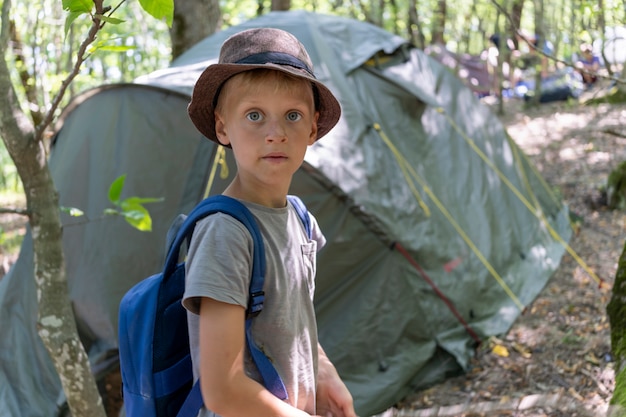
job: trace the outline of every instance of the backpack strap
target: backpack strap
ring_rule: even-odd
[[[308,237],[310,240],[312,237],[311,221],[306,207],[300,198],[294,195],[288,195],[287,198],[292,205],[295,209],[302,222]]]
[[[176,416],[177,417],[196,417],[199,411],[202,407],[204,405],[202,396],[199,378],[193,385],[187,397],[180,408]]]
[[[255,220],[251,213],[242,203],[235,199],[222,195],[216,195],[205,199],[198,204],[190,213],[180,227],[174,240],[168,252],[163,272],[164,280],[168,279],[176,268],[182,243],[188,238],[190,239],[197,222],[207,216],[215,213],[220,212],[230,215],[243,224],[250,233],[252,237],[254,245],[253,258],[253,266],[251,282],[251,292],[262,292],[263,284],[265,273],[265,258],[263,240]],[[259,311],[263,308],[261,303]]]
[[[197,222],[207,216],[219,212],[230,215],[243,224],[250,233],[254,244],[252,274],[249,291],[249,300],[246,315],[246,342],[249,350],[267,389],[280,399],[285,400],[289,397],[283,382],[271,362],[263,352],[257,347],[252,338],[251,331],[252,318],[259,314],[263,308],[264,296],[263,288],[265,273],[265,257],[263,239],[253,215],[242,203],[235,199],[222,195],[216,195],[203,200],[191,212],[181,226],[168,252],[163,272],[164,282],[171,276],[177,264],[181,246],[185,239],[190,238]],[[177,416],[195,416],[203,403],[198,380],[193,387],[179,412]]]

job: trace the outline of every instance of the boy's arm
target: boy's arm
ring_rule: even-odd
[[[202,396],[206,407],[223,417],[275,416],[290,417],[308,417],[308,414],[279,399],[261,385],[246,375],[244,371],[245,333],[245,311],[243,307],[220,302],[207,298],[201,300],[199,337],[200,343],[200,376]]]
[[[357,417],[354,409],[352,396],[344,383],[339,376],[334,366],[318,343],[318,350],[319,354],[318,365],[317,400],[317,413],[324,417]]]

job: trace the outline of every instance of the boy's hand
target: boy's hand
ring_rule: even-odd
[[[340,378],[335,368],[323,351],[320,345],[319,350],[317,396],[317,413],[322,417],[357,417],[354,409],[352,396],[343,382]]]
[[[341,380],[337,379],[338,384],[326,384],[318,383],[317,400],[317,413],[322,417],[357,417],[353,405],[352,397],[346,387]]]

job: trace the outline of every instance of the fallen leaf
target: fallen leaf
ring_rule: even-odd
[[[601,362],[599,358],[596,357],[594,353],[590,352],[584,357],[586,361],[592,364],[599,366]]]
[[[579,401],[584,401],[584,399],[574,388],[570,387],[567,392],[573,397]]]
[[[502,357],[508,357],[509,355],[508,349],[505,346],[498,344],[492,348],[492,353]]]
[[[511,346],[523,357],[526,358],[530,358],[532,355],[532,351],[528,347],[516,342]]]

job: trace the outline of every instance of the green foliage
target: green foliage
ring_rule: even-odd
[[[60,211],[68,214],[73,217],[79,217],[84,215],[84,212],[81,210],[77,208],[69,207],[65,207],[61,206],[60,209]]]
[[[611,328],[611,347],[616,364],[615,387],[613,395],[611,399],[611,404],[626,407],[626,367],[624,367],[626,359],[626,257],[626,244],[619,259],[612,292],[611,299],[606,307],[607,315],[609,319]]]
[[[120,215],[132,226],[141,231],[152,231],[152,220],[148,210],[143,206],[145,204],[163,201],[163,198],[149,198],[131,197],[124,199],[121,198],[125,182],[126,175],[122,175],[115,180],[110,186],[108,194],[109,201],[117,208],[105,210],[105,214]]]
[[[62,0],[62,5],[64,10],[69,11],[70,13],[74,12],[89,13],[94,3],[90,0]]]
[[[586,105],[614,104],[622,104],[626,103],[626,89],[621,89],[615,86],[597,93],[594,96],[581,102]]]
[[[615,384],[614,393],[611,398],[610,405],[618,405],[622,407],[622,408],[626,408],[626,370],[621,370],[623,371],[617,373],[615,377],[616,381]],[[626,415],[625,413],[620,414],[620,416]],[[611,414],[612,416],[618,414]]]
[[[3,227],[0,227],[0,251],[3,255],[10,254],[14,254],[18,252],[23,241],[23,229],[13,230],[7,230]]]
[[[164,20],[170,28],[173,20],[174,8],[173,0],[139,0],[141,7],[149,14],[158,20]],[[84,14],[91,14],[94,4],[92,0],[62,0],[62,6],[64,10],[68,12],[65,25],[65,34],[67,35],[72,24],[78,17]],[[106,15],[94,13],[94,16],[107,23],[114,24],[121,24],[124,20]]]
[[[105,15],[99,14],[95,14],[94,16],[100,19],[100,20],[110,24],[120,24],[124,22],[125,22],[125,20],[111,17]]]
[[[626,162],[622,162],[614,169],[610,173],[607,182],[607,199],[609,208],[623,210],[626,208]]]
[[[64,10],[68,12],[65,24],[65,35],[67,35],[73,22],[79,17],[84,14],[90,13],[93,6],[93,2],[88,0],[63,0],[62,3]]]
[[[0,193],[19,193],[23,192],[22,185],[15,166],[9,155],[3,142],[0,146]]]
[[[578,345],[582,344],[585,340],[584,337],[575,334],[572,330],[568,330],[561,340],[561,343],[569,345]]]
[[[144,10],[152,16],[158,20],[164,19],[169,27],[173,26],[172,25],[174,9],[174,0],[138,0]]]
[[[24,110],[34,109],[45,110],[73,68],[76,52],[91,26],[91,13],[95,13],[92,0],[43,0],[35,2],[18,1],[13,4],[11,16],[15,24],[15,35],[18,42],[13,42],[15,54],[19,53],[22,58],[9,64],[12,78]],[[144,11],[138,1],[129,1],[105,18],[100,17],[105,23],[96,40],[87,52],[87,58],[73,82],[69,93],[63,98],[59,111],[65,107],[74,94],[105,83],[129,82],[139,76],[168,66],[171,58],[170,38],[167,26],[164,20],[157,21]],[[25,91],[26,84],[31,91],[28,97]]]

